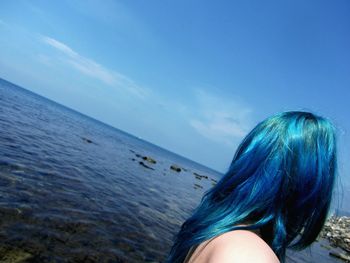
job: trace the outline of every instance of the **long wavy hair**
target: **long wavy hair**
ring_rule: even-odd
[[[285,262],[285,252],[287,248],[302,249],[314,242],[321,230],[327,217],[332,197],[336,173],[336,140],[335,129],[331,122],[324,118],[308,112],[296,111],[290,111],[277,114],[261,122],[243,139],[236,152],[228,171],[218,183],[204,195],[201,202],[193,214],[182,226],[176,238],[167,260],[170,263],[182,263],[190,249],[205,241],[229,231],[241,229],[251,230],[259,229],[262,237],[273,250],[281,262]]]

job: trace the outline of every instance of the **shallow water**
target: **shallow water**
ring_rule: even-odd
[[[221,175],[205,167],[131,136],[121,131],[73,111],[0,79],[0,251],[0,262],[10,262],[21,259],[26,262],[162,262],[170,248],[173,236],[197,204],[203,194]],[[288,262],[336,262],[318,242],[312,250],[312,256],[305,252],[291,255]],[[179,173],[169,169],[174,163],[184,169]],[[157,163],[142,160],[143,156],[152,157]],[[207,176],[200,179],[194,173]]]

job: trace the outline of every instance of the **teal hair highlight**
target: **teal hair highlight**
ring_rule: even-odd
[[[325,222],[331,202],[336,172],[336,138],[334,126],[327,119],[308,112],[292,111],[277,114],[259,123],[243,140],[238,148],[228,171],[215,187],[207,192],[192,216],[183,224],[176,238],[168,258],[167,263],[182,263],[191,247],[196,246],[205,241],[229,231],[241,229],[259,229],[263,239],[268,243],[281,262],[285,262],[285,252],[287,248],[300,249],[305,248],[315,241]]]

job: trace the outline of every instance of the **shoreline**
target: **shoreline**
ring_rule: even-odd
[[[332,215],[326,222],[320,234],[320,237],[325,239],[329,241],[330,245],[335,248],[340,248],[344,253],[340,253],[333,251],[329,251],[329,255],[343,260],[346,262],[350,262],[350,217],[344,216],[340,216]]]

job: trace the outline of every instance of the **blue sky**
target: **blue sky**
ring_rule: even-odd
[[[349,182],[350,115],[350,2],[346,0],[324,1],[277,1],[194,1],[190,0],[166,1],[99,1],[95,0],[79,1],[8,1],[0,1],[0,77],[167,149],[222,172],[227,169],[236,147],[245,134],[259,121],[277,112],[287,110],[309,110],[330,118],[338,128],[339,138],[340,172],[344,182]]]

